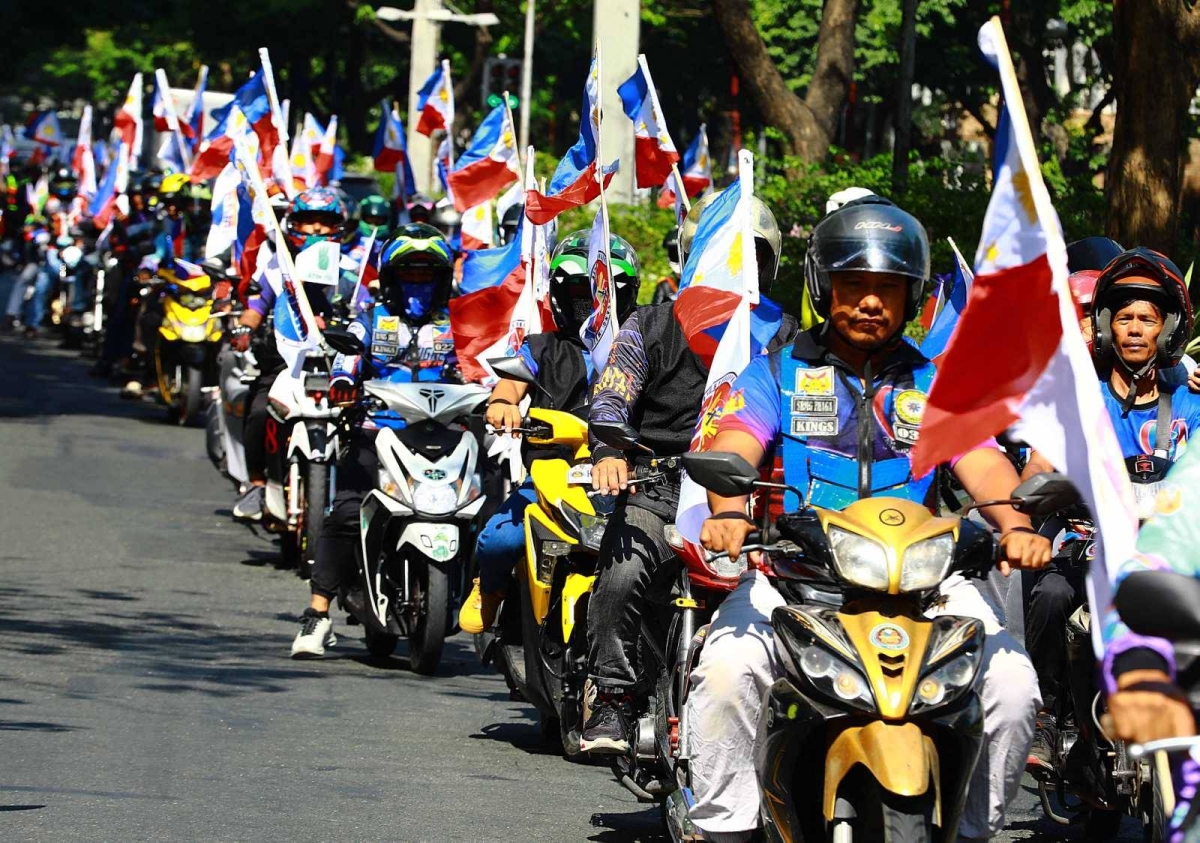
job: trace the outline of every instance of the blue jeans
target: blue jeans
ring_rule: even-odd
[[[476,550],[481,592],[494,593],[505,589],[514,567],[515,561],[523,556],[525,547],[524,516],[525,509],[537,500],[531,480],[527,480],[517,488],[483,527],[478,536]]]

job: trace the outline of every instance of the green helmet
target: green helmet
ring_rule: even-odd
[[[359,205],[356,212],[357,225],[359,233],[364,237],[368,237],[373,233],[379,241],[388,236],[388,225],[391,210],[388,201],[380,195],[371,195],[364,198]]]
[[[592,302],[591,282],[588,273],[588,261],[591,233],[589,229],[581,229],[567,235],[560,240],[553,253],[550,264],[550,302],[555,321],[560,330],[577,330],[591,314]],[[612,279],[615,285],[618,321],[623,322],[636,305],[640,279],[640,268],[636,253],[630,244],[618,235],[610,234],[610,248]]]

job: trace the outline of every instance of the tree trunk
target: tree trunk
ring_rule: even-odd
[[[912,107],[912,88],[914,76],[916,41],[916,14],[917,0],[904,0],[901,37],[900,70],[897,88],[895,136],[892,171],[892,188],[894,193],[901,194],[907,189],[909,170],[909,154],[911,147]]]
[[[816,66],[805,97],[801,98],[791,91],[771,58],[763,41],[754,24],[748,0],[713,0],[714,12],[739,75],[756,107],[767,122],[782,132],[787,139],[789,153],[809,162],[819,162],[826,156],[836,128],[838,116],[853,80],[854,60],[854,31],[858,0],[826,0],[821,21]]]
[[[1117,112],[1106,185],[1108,197],[1107,234],[1127,246],[1146,246],[1172,255],[1178,237],[1178,220],[1188,132],[1188,109],[1200,81],[1200,7],[1192,8],[1182,0],[1114,0],[1114,36],[1117,48],[1113,67]]]

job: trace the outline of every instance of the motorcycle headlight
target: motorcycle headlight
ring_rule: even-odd
[[[607,516],[582,513],[565,502],[559,502],[559,510],[562,516],[562,521],[567,533],[579,539],[581,546],[598,553],[608,522]]]
[[[458,507],[458,492],[453,484],[442,484],[418,483],[413,490],[412,498],[415,508],[420,512],[432,515],[443,515],[453,513]]]
[[[183,294],[179,296],[179,301],[182,306],[190,310],[197,310],[205,306],[209,300],[207,297],[194,294]]]
[[[941,535],[915,543],[905,550],[899,588],[901,592],[921,591],[935,587],[942,582],[953,559],[955,541],[952,533],[946,533]]]
[[[865,589],[886,591],[889,584],[887,557],[883,547],[875,542],[838,527],[829,526],[827,533],[837,572],[842,579],[851,584]]]
[[[859,671],[823,648],[815,645],[809,645],[801,651],[798,666],[806,678],[823,694],[867,711],[875,711],[874,698],[868,681]]]
[[[381,465],[378,470],[377,487],[390,497],[403,501],[407,500],[407,495],[403,494],[400,486],[394,481],[386,468]]]
[[[913,714],[954,700],[964,691],[973,685],[980,659],[979,652],[968,652],[958,656],[921,678],[918,684],[908,713]]]

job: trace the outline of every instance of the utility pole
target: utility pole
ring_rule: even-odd
[[[441,25],[446,22],[459,23],[482,27],[495,26],[500,19],[492,13],[470,14],[458,14],[444,8],[441,0],[416,0],[412,12],[386,6],[375,9],[376,16],[385,21],[412,20],[408,112],[404,117],[407,121],[407,151],[419,191],[429,194],[433,180],[433,153],[431,140],[416,132],[414,117],[420,88],[437,66]],[[452,135],[454,127],[447,127],[447,131]]]
[[[629,120],[623,112],[617,88],[636,71],[639,48],[640,0],[597,0],[594,4],[594,34],[602,50],[602,77],[600,81],[602,96],[602,147],[608,160],[600,163],[604,165],[619,157],[622,165],[605,192],[610,202],[631,203],[634,197],[635,175],[634,135]]]
[[[529,143],[529,126],[531,106],[531,87],[533,56],[535,12],[535,0],[526,0],[526,13],[524,35],[522,71],[519,110],[519,146],[520,150],[527,150]]]
[[[915,26],[917,0],[904,0],[901,40],[900,71],[896,104],[895,137],[893,150],[892,189],[895,194],[903,193],[907,188],[909,169],[909,154],[911,147],[912,115],[912,88],[915,70],[916,31]]]

